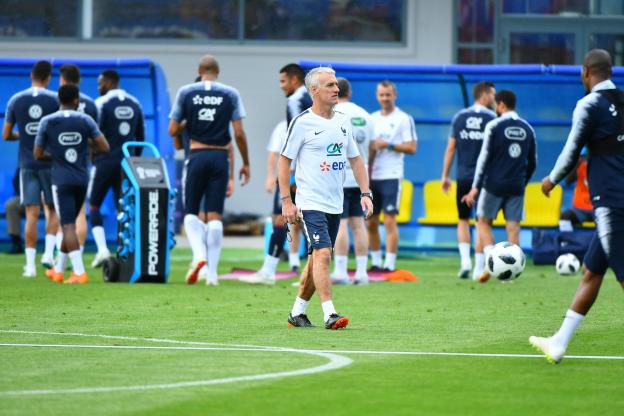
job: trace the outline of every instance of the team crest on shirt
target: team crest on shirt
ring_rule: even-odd
[[[70,148],[65,151],[65,159],[70,163],[74,163],[77,161],[78,155],[75,149],[74,148]]]
[[[326,149],[327,151],[327,156],[333,157],[334,156],[340,156],[342,155],[343,143],[333,143],[329,145],[328,145]]]
[[[125,136],[129,134],[131,129],[131,128],[129,123],[124,121],[125,122],[120,123],[118,130],[120,135]]]
[[[34,104],[29,107],[28,112],[30,118],[34,119],[38,119],[42,116],[43,112],[42,107],[36,104]]]
[[[522,150],[519,144],[515,143],[514,143],[509,146],[508,151],[509,155],[513,158],[517,158],[521,155],[522,151]]]

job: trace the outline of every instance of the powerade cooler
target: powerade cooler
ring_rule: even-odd
[[[172,224],[172,215],[174,211],[175,191],[171,186],[165,164],[157,148],[149,142],[127,142],[123,146],[121,197],[119,203],[120,211],[117,216],[118,224],[118,246],[116,256],[111,256],[103,265],[103,279],[108,282],[151,283],[167,283],[169,269],[169,254],[175,243]],[[130,147],[142,147],[150,150],[153,157],[132,157],[129,151]]]

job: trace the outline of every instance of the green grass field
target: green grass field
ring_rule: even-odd
[[[285,323],[297,290],[287,280],[274,287],[253,287],[234,282],[222,282],[219,287],[187,286],[182,280],[191,255],[188,249],[175,249],[169,285],[103,284],[99,271],[90,273],[91,284],[77,287],[54,284],[41,275],[36,279],[21,278],[22,257],[0,255],[0,410],[1,415],[179,415],[188,414],[239,415],[403,415],[426,414],[469,415],[620,415],[624,406],[621,389],[624,378],[624,360],[567,359],[555,367],[539,357],[498,357],[443,355],[393,355],[386,352],[426,352],[535,354],[528,344],[528,335],[547,335],[557,329],[575,291],[579,277],[559,277],[552,267],[529,266],[516,282],[504,284],[494,281],[481,286],[455,277],[457,258],[421,258],[399,261],[398,267],[409,269],[420,277],[420,283],[373,283],[367,287],[334,287],[334,302],[339,312],[352,319],[345,331],[290,328]],[[573,355],[624,356],[624,315],[622,290],[609,273],[594,309],[580,328],[567,353]],[[228,249],[223,252],[221,273],[233,266],[255,268],[262,262],[260,250]],[[307,311],[313,323],[322,325],[321,309],[316,297]],[[331,355],[298,350],[336,351]]]

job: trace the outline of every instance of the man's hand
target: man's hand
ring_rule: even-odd
[[[233,194],[234,190],[234,179],[232,178],[231,177],[228,181],[227,187],[226,190],[226,197],[230,197]]]
[[[478,188],[473,187],[469,192],[469,193],[465,195],[461,198],[461,202],[462,202],[471,207],[475,205],[477,196],[479,192]]]
[[[298,221],[298,208],[289,197],[282,201],[282,215],[287,223],[294,224]]]
[[[441,180],[442,184],[442,188],[443,192],[448,194],[452,184],[450,179],[447,177],[443,177]]]
[[[265,189],[267,193],[272,193],[274,190],[276,183],[276,181],[274,177],[272,176],[267,176],[265,183]]]
[[[549,176],[547,176],[542,179],[542,184],[541,189],[543,194],[547,197],[549,197],[549,195],[552,190],[555,186],[555,184],[550,180]]]
[[[239,180],[241,181],[241,185],[244,186],[249,183],[250,179],[250,169],[249,165],[243,165],[240,170],[239,173]]]
[[[363,210],[365,219],[369,219],[372,216],[373,212],[373,204],[371,198],[370,198],[366,196],[362,196],[360,201],[362,209]]]
[[[387,148],[389,143],[386,141],[379,138],[377,138],[371,142],[372,147],[377,151]]]

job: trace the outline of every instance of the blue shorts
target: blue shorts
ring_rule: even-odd
[[[506,221],[516,221],[520,222],[523,218],[524,214],[524,195],[519,196],[515,195],[507,196],[499,196],[492,193],[483,188],[480,193],[477,203],[477,217],[492,220],[496,218],[499,210],[502,209]]]
[[[66,225],[75,224],[78,215],[84,203],[87,190],[87,185],[52,185],[52,190],[55,208],[60,220],[60,225]]]
[[[25,206],[30,205],[35,205],[40,206],[42,202],[42,197],[45,204],[50,205],[54,204],[51,187],[51,169],[20,169],[20,203]]]
[[[599,207],[594,210],[596,218],[596,231],[584,259],[584,263],[587,269],[596,274],[600,275],[604,275],[609,267],[614,271],[617,280],[620,282],[624,281],[624,209]]]
[[[227,150],[203,149],[195,149],[190,151],[189,157],[185,162],[183,197],[185,210],[185,214],[199,215],[202,197],[206,197],[202,208],[207,212],[216,212],[222,215],[224,207],[225,196],[229,179],[229,169],[228,154]]]
[[[371,190],[373,194],[373,214],[378,215],[382,210],[388,214],[398,214],[399,212],[401,187],[401,179],[386,179],[382,180],[371,180]]]
[[[89,201],[89,205],[100,208],[109,190],[112,189],[114,198],[113,198],[115,206],[118,208],[119,203],[118,201],[121,195],[121,171],[122,173],[121,162],[112,160],[114,161],[97,162],[93,165],[90,174],[90,178],[87,191],[87,197]]]
[[[308,243],[308,254],[312,254],[313,249],[329,248],[333,249],[340,224],[340,214],[328,214],[320,211],[310,210],[302,210],[303,220],[302,222],[304,234]]]
[[[361,205],[361,193],[359,188],[344,188],[343,210],[341,218],[345,219],[351,217],[358,217],[363,216],[363,211]]]

